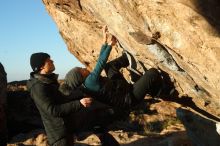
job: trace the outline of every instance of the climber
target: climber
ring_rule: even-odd
[[[94,69],[91,73],[85,68],[81,68],[77,67],[69,71],[66,75],[64,83],[71,89],[75,89],[82,84],[81,90],[88,95],[92,96],[95,99],[99,101],[114,107],[119,107],[123,109],[129,109],[139,103],[143,100],[146,94],[148,94],[152,96],[156,96],[162,87],[162,78],[158,70],[153,68],[150,69],[133,84],[129,84],[120,72],[119,70],[123,67],[127,67],[130,63],[128,57],[129,53],[123,53],[122,56],[108,63],[106,63],[109,55],[113,46],[117,43],[117,40],[113,35],[110,43],[107,43],[108,37],[108,32],[106,26],[103,31],[104,35],[104,43],[102,46],[99,58],[96,65]],[[104,69],[108,77],[102,77],[100,74],[103,69]]]

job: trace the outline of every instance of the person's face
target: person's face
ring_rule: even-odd
[[[80,68],[79,70],[84,79],[90,74],[90,71],[85,68]]]
[[[52,61],[49,57],[45,62],[45,64],[41,67],[41,71],[47,74],[48,74],[52,73],[55,69],[55,67],[53,63],[53,59]]]

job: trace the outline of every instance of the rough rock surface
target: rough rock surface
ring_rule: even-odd
[[[0,62],[0,145],[2,145],[6,142],[7,138],[7,129],[6,112],[7,103],[6,101],[7,85],[7,77],[6,73],[2,64]]]
[[[110,32],[115,35],[123,47],[133,55],[138,62],[138,70],[143,71],[139,64],[143,64],[146,68],[153,67],[159,68],[170,75],[170,77],[181,96],[186,96],[191,97],[198,107],[218,116],[220,115],[220,61],[220,40],[219,36],[220,30],[220,2],[217,0],[157,0],[137,0],[133,1],[127,0],[119,0],[121,1],[112,0],[43,0],[47,10],[54,20],[70,52],[75,56],[86,66],[91,69],[93,68],[99,53],[101,42],[101,28],[105,23],[109,28]],[[117,48],[112,51],[110,60],[120,55],[122,48]]]

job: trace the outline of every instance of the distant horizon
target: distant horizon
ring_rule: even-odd
[[[32,1],[28,0],[18,1],[6,0],[8,1],[2,1],[0,8],[0,18],[2,21],[0,24],[0,32],[1,30],[0,39],[0,61],[4,67],[7,74],[7,78],[8,82],[19,81],[25,80],[29,79],[29,75],[32,70],[30,66],[30,57],[32,53],[40,52],[44,52],[50,54],[51,58],[54,62],[56,69],[54,73],[59,74],[59,79],[64,78],[65,74],[72,68],[76,66],[83,66],[69,51],[63,39],[59,33],[59,31],[55,23],[51,17],[46,10],[44,5],[42,1]]]

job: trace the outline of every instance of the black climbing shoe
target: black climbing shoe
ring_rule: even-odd
[[[156,97],[164,99],[169,98],[176,96],[178,96],[178,93],[174,86],[170,86],[163,81],[162,84],[162,85],[156,96]]]

